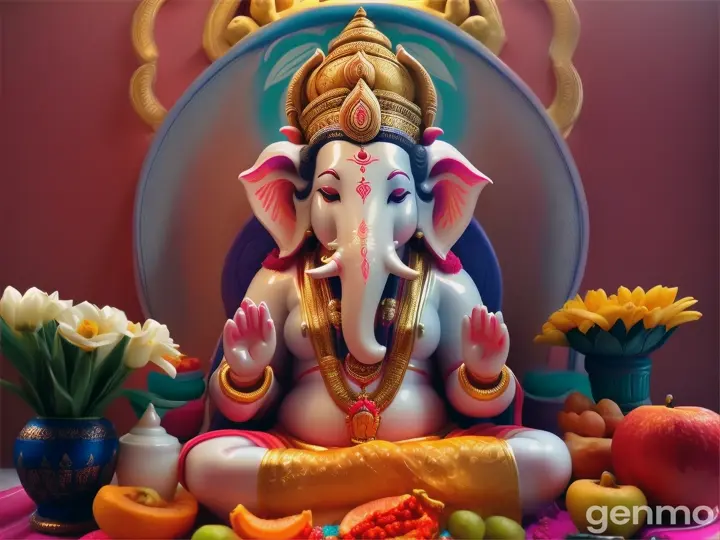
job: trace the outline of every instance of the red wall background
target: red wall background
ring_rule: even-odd
[[[681,330],[654,358],[653,388],[655,400],[672,391],[678,402],[693,403],[717,410],[720,384],[718,339],[720,126],[720,3],[713,1],[576,0],[582,23],[582,39],[575,59],[585,87],[585,105],[569,143],[583,178],[591,217],[590,251],[583,288],[665,284],[679,286],[682,293],[699,298],[704,319]],[[127,84],[137,64],[130,43],[130,21],[137,2],[16,2],[0,2],[0,289],[10,284],[22,290],[31,286],[60,291],[63,297],[122,307],[133,320],[142,318],[133,275],[132,218],[136,181],[152,135],[131,110]],[[209,0],[172,0],[161,11],[157,31],[161,59],[157,93],[168,107],[207,64],[200,42]],[[548,103],[555,85],[546,56],[552,22],[541,0],[503,0],[500,5],[509,39],[502,57]],[[0,463],[10,467],[13,438],[32,413],[11,395],[0,395]],[[120,402],[108,413],[122,431],[131,426],[130,408]],[[4,364],[0,375],[14,378]],[[208,351],[187,351],[202,356]]]

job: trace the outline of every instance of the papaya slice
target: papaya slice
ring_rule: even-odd
[[[249,538],[257,540],[291,540],[300,538],[309,532],[312,528],[312,513],[306,510],[299,514],[276,519],[265,519],[257,517],[240,503],[230,514],[230,521],[232,529],[242,538]]]
[[[415,490],[412,494],[379,499],[362,505],[349,512],[342,521],[339,528],[339,537],[344,540],[383,538],[421,538],[428,539],[437,538],[439,531],[439,518],[444,508],[444,503],[431,499],[423,490]]]
[[[114,540],[167,540],[187,536],[194,524],[198,511],[198,502],[187,490],[179,489],[173,501],[164,501],[156,491],[148,488],[107,485],[100,489],[93,502],[93,516],[101,530]]]

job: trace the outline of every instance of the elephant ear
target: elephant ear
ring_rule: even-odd
[[[308,185],[299,175],[300,155],[303,146],[289,141],[270,144],[260,155],[253,167],[238,175],[246,190],[253,213],[273,237],[279,248],[279,257],[291,256],[300,247],[305,237],[305,233],[310,225],[310,196],[300,200],[297,195],[307,189]]]
[[[419,229],[424,235],[426,243],[433,252],[443,260],[468,226],[472,218],[478,197],[482,190],[491,180],[474,167],[454,146],[441,141],[434,141],[427,149],[429,174],[428,178],[423,184],[423,191],[433,194],[428,202],[418,198],[419,216]]]

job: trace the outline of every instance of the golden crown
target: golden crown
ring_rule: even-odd
[[[286,106],[286,113],[289,123],[300,130],[309,145],[328,135],[341,134],[360,144],[372,141],[380,132],[402,136],[415,143],[419,142],[424,129],[432,126],[437,110],[437,95],[431,77],[419,62],[398,45],[396,54],[392,52],[392,43],[367,17],[364,9],[360,8],[339,36],[330,42],[327,58],[319,48],[293,77],[289,85]]]

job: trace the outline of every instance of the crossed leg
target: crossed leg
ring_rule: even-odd
[[[185,456],[181,465],[181,476],[187,489],[191,491],[201,503],[218,516],[225,518],[237,504],[242,504],[252,511],[257,511],[259,468],[269,448],[259,446],[253,432],[239,432],[235,435],[225,435],[217,437],[209,437],[194,445]],[[508,430],[506,438],[514,457],[518,473],[520,502],[524,515],[534,513],[551,503],[565,491],[571,476],[571,459],[565,443],[559,438],[551,433],[527,429]],[[277,438],[270,436],[270,442],[277,441],[268,446],[274,448],[283,447]],[[251,435],[251,437],[241,436],[240,433]]]

